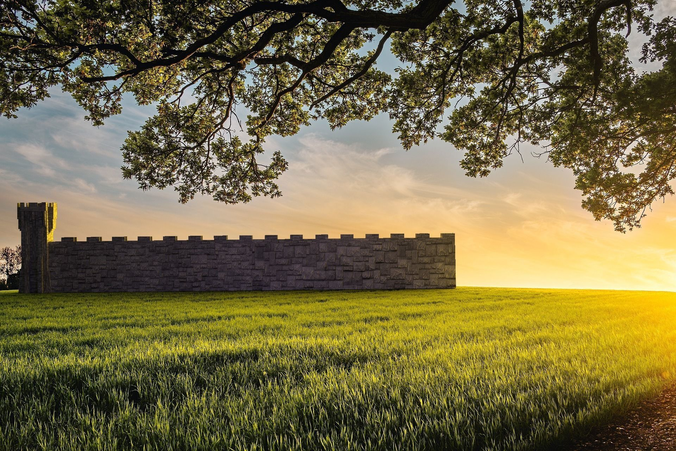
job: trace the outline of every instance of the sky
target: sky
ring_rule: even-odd
[[[247,204],[225,206],[205,196],[184,204],[177,203],[178,195],[172,189],[141,191],[134,180],[122,180],[120,149],[129,130],[137,130],[154,111],[154,106],[140,107],[125,101],[122,114],[111,118],[101,128],[84,121],[85,112],[66,94],[54,89],[52,97],[32,108],[19,110],[19,119],[0,119],[0,247],[20,244],[16,215],[16,202],[58,202],[58,218],[54,238],[100,236],[107,241],[113,236],[174,236],[202,235],[208,240],[214,235],[251,236],[303,234],[306,238],[327,233],[333,238],[347,232],[359,237],[369,233],[404,233],[411,238],[416,233],[456,233],[457,285],[464,286],[624,289],[676,291],[676,196],[654,204],[640,228],[622,235],[607,221],[598,222],[580,206],[581,196],[574,188],[574,177],[569,170],[554,167],[544,159],[530,156],[541,149],[522,145],[523,160],[516,154],[506,158],[504,166],[485,179],[467,178],[458,164],[463,153],[439,139],[405,152],[391,131],[392,123],[385,114],[369,122],[354,122],[333,132],[325,122],[316,122],[291,138],[268,138],[267,149],[281,151],[291,166],[278,181],[284,196],[278,199],[258,198]],[[676,1],[660,0],[655,16],[676,15]]]

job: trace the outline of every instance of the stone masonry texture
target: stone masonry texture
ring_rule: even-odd
[[[50,293],[50,276],[48,260],[49,255],[48,246],[53,238],[53,234],[56,224],[57,212],[56,203],[19,203],[17,207],[18,226],[21,231],[22,267],[19,289],[20,293]]]
[[[444,288],[456,287],[455,258],[455,234],[443,234],[439,237],[431,237],[427,234],[417,234],[415,238],[405,238],[403,234],[393,234],[388,238],[380,238],[377,234],[355,239],[351,234],[332,239],[325,235],[318,235],[313,239],[305,239],[298,234],[284,240],[269,234],[263,240],[241,235],[236,241],[218,235],[212,240],[203,240],[201,236],[191,236],[186,240],[178,240],[171,235],[159,240],[139,236],[137,241],[130,241],[125,237],[113,237],[112,241],[102,241],[100,237],[90,237],[80,243],[74,238],[62,238],[60,242],[48,242],[48,265],[52,292],[216,291],[277,290],[306,290]]]

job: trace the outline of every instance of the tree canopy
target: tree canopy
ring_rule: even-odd
[[[676,20],[670,17],[656,22],[651,12],[657,0],[406,0],[0,0],[0,110],[7,118],[49,96],[49,87],[62,86],[87,112],[86,118],[96,125],[121,111],[121,97],[129,92],[139,104],[157,104],[157,113],[138,130],[130,132],[123,146],[123,177],[136,179],[142,189],[174,187],[183,203],[202,193],[227,203],[247,202],[253,196],[280,196],[277,178],[289,166],[279,151],[263,155],[266,136],[291,136],[313,120],[324,117],[335,128],[354,120],[367,120],[385,111],[393,120],[393,129],[406,149],[437,137],[465,152],[461,165],[469,176],[486,176],[523,142],[539,144],[552,164],[573,170],[585,207],[596,219],[609,218],[620,232],[638,225],[653,201],[670,193],[676,167]],[[628,55],[629,34],[646,36],[641,59],[658,69],[638,73]],[[401,63],[394,74],[377,69],[377,61],[388,50]]]
[[[7,281],[13,275],[17,273],[21,268],[22,261],[21,260],[21,247],[16,245],[16,248],[6,247],[0,249],[0,280]]]

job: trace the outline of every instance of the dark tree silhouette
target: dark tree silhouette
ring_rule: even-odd
[[[325,118],[333,128],[386,111],[394,121],[394,130],[406,149],[438,136],[466,153],[461,165],[469,176],[486,176],[524,141],[542,145],[552,164],[572,169],[577,178],[576,186],[584,196],[583,205],[596,219],[609,218],[620,231],[637,226],[653,201],[672,192],[676,158],[676,21],[671,17],[655,23],[650,13],[657,0],[466,0],[460,3],[447,0],[300,0],[294,1],[224,0],[188,1],[0,0],[0,111],[8,117],[48,96],[49,87],[60,85],[87,110],[87,118],[97,125],[120,111],[122,94],[131,93],[139,104],[157,103],[157,113],[138,131],[130,132],[122,150],[124,159],[123,177],[136,179],[142,189],[174,187],[183,203],[201,193],[227,203],[245,202],[258,195],[280,196],[276,180],[288,165],[278,151],[262,165],[263,143],[269,135],[291,136],[314,119]],[[628,33],[649,36],[641,57],[659,68],[651,73],[636,73],[628,56]],[[378,70],[375,64],[384,51],[390,51],[401,63],[394,75]],[[248,132],[246,140],[234,135],[242,126]],[[237,110],[251,112],[242,125]]]

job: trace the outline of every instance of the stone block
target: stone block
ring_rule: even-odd
[[[359,263],[354,263],[353,269],[354,271],[363,272],[367,270],[367,266],[366,263],[362,262],[357,262]]]
[[[385,252],[381,251],[378,251],[374,252],[374,262],[377,263],[381,263],[385,262]]]
[[[437,244],[436,247],[436,254],[439,256],[447,256],[452,254],[452,245],[450,244]]]
[[[325,262],[327,266],[333,266],[337,264],[338,260],[337,255],[334,253],[325,253],[320,256],[321,261]]]
[[[107,261],[105,257],[106,256],[102,256],[94,255],[96,256],[91,256],[89,259],[89,263],[90,265],[101,266],[105,266]]]
[[[427,286],[426,280],[416,279],[413,282],[413,288],[418,289],[426,288]]]
[[[340,256],[338,256],[337,264],[344,268],[352,268],[354,264],[354,262],[352,258],[348,256],[344,255]]]
[[[393,268],[390,274],[390,278],[393,280],[405,280],[406,274],[406,270],[403,268]]]
[[[294,257],[304,257],[308,255],[308,248],[304,246],[295,246],[294,251]]]
[[[287,259],[293,258],[295,254],[295,252],[294,247],[290,246],[286,246],[283,250],[282,252],[282,256]]]
[[[208,260],[208,256],[206,255],[194,255],[190,256],[190,262],[193,266],[193,270],[194,269],[198,269],[194,267],[194,265],[206,265]],[[206,267],[204,268],[199,268],[200,269],[194,272],[198,275],[207,268]]]
[[[326,280],[317,280],[313,282],[312,290],[326,290],[330,288],[330,281]]]

